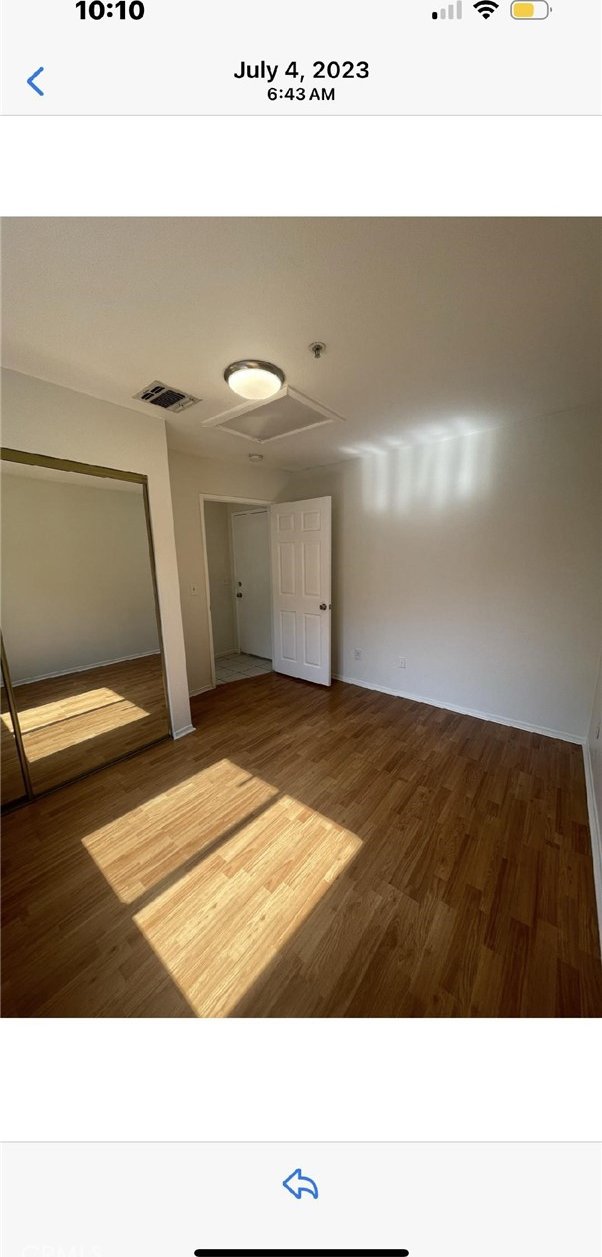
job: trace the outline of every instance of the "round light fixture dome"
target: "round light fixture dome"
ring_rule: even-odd
[[[245,399],[255,401],[267,399],[280,391],[284,384],[285,378],[283,371],[278,367],[268,362],[257,360],[241,360],[231,364],[224,370],[224,378],[232,390]]]

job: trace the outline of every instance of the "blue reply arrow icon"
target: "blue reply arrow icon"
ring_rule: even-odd
[[[283,1186],[299,1201],[303,1192],[310,1194],[314,1199],[318,1199],[318,1187],[314,1180],[308,1177],[303,1176],[300,1168],[296,1168],[283,1182]]]

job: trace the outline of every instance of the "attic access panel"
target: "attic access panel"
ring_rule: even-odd
[[[222,414],[204,421],[204,426],[213,426],[258,444],[263,444],[332,422],[344,422],[343,417],[286,385],[279,393],[265,401],[244,404]]]

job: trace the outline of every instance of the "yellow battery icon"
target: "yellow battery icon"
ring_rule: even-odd
[[[547,0],[532,0],[532,2],[522,2],[522,0],[516,0],[511,6],[511,15],[514,19],[521,20],[542,20],[548,17],[551,10]]]

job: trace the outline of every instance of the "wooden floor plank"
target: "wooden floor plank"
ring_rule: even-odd
[[[602,977],[581,747],[336,682],[329,691],[272,674],[232,683],[192,701],[196,733],[177,742],[164,742],[5,817],[3,846],[3,1013],[9,1016],[228,1016],[253,1017],[602,1016]]]

